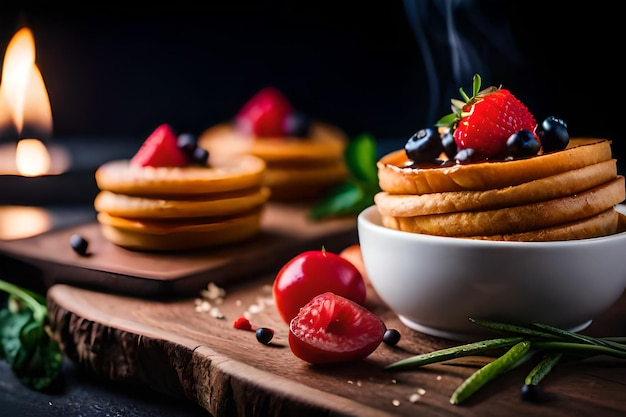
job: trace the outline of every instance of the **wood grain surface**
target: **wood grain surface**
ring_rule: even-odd
[[[48,299],[52,329],[62,341],[66,354],[79,365],[106,379],[140,385],[196,402],[216,417],[227,416],[459,416],[623,416],[626,412],[626,361],[605,357],[560,363],[542,383],[542,388],[553,397],[548,403],[536,404],[522,401],[520,392],[525,376],[534,364],[526,363],[490,383],[462,405],[450,405],[449,397],[458,385],[489,358],[483,357],[460,358],[451,363],[430,365],[416,370],[392,373],[383,371],[384,366],[396,360],[456,344],[446,340],[421,334],[407,328],[380,301],[370,286],[366,305],[382,317],[388,328],[399,329],[403,337],[395,348],[383,344],[365,360],[350,364],[326,366],[311,366],[292,355],[287,342],[288,327],[280,319],[271,301],[272,274],[262,274],[224,288],[225,294],[216,310],[198,311],[200,296],[168,300],[149,300],[100,292],[59,284],[49,288]],[[610,309],[583,332],[599,336],[626,335],[626,295]],[[248,315],[254,327],[271,327],[276,333],[271,345],[263,345],[257,341],[253,332],[235,329],[232,322],[241,315]]]
[[[236,244],[199,250],[161,253],[132,251],[114,245],[102,236],[97,222],[91,222],[46,233],[29,238],[14,240],[0,240],[0,257],[27,271],[15,271],[16,276],[26,275],[41,282],[31,286],[47,288],[56,283],[62,283],[142,297],[157,298],[197,294],[209,281],[223,284],[247,278],[251,274],[270,271],[301,251],[325,247],[329,250],[336,251],[357,239],[355,216],[314,221],[308,217],[310,205],[270,203],[266,208],[261,225],[261,233],[248,241]],[[70,247],[70,237],[74,234],[79,234],[89,242],[88,256],[80,256]]]

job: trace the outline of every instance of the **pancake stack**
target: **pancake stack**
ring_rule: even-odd
[[[279,137],[249,136],[241,133],[233,125],[225,123],[207,129],[198,139],[198,144],[208,150],[213,155],[236,155],[251,154],[263,159],[267,166],[264,184],[271,189],[271,200],[286,200],[312,199],[321,195],[329,189],[348,178],[348,170],[344,160],[344,154],[347,138],[341,130],[333,126],[315,121],[311,126],[308,135],[304,137],[287,136]]]
[[[110,161],[100,166],[96,172],[96,181],[100,191],[95,198],[94,203],[103,236],[116,245],[132,250],[155,251],[192,249],[241,242],[259,233],[262,213],[270,194],[269,189],[262,184],[265,171],[265,162],[257,157],[249,155],[233,159],[212,158],[209,166],[139,166],[127,160]]]
[[[610,141],[603,139],[580,138],[572,139],[564,150],[519,159],[444,166],[416,166],[408,159],[404,150],[395,151],[381,158],[377,163],[379,182],[382,191],[375,196],[375,203],[386,227],[403,231],[443,236],[508,241],[546,241],[580,239],[603,236],[615,233],[618,227],[618,214],[613,207],[626,199],[624,177],[617,173],[616,160],[612,158]]]

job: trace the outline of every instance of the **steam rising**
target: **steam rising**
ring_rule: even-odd
[[[515,47],[505,12],[506,2],[491,3],[474,0],[403,0],[408,19],[421,52],[429,89],[429,102],[426,121],[432,124],[449,111],[450,98],[459,98],[458,87],[463,87],[466,92],[470,92],[472,76],[476,73],[480,73],[484,81],[484,86],[491,85],[491,75],[492,69],[489,65],[495,53],[501,54],[513,62],[522,60]],[[501,4],[502,10],[497,9]]]

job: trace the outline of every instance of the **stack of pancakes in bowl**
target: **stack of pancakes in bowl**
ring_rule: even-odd
[[[437,168],[410,167],[412,163],[402,150],[386,155],[378,161],[379,181],[382,191],[374,197],[385,226],[398,230],[443,236],[516,241],[539,241],[579,239],[613,234],[617,230],[618,214],[613,208],[625,199],[624,177],[617,173],[616,160],[612,158],[610,141],[602,139],[571,139],[567,148],[561,151],[508,161],[461,164]]]

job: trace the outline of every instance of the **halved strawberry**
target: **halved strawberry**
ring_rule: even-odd
[[[498,87],[490,87],[480,91],[481,78],[477,73],[473,79],[473,96],[469,98],[461,88],[460,91],[465,101],[452,99],[452,113],[438,121],[437,126],[449,126],[453,131],[453,135],[459,151],[466,149],[472,149],[479,155],[485,158],[505,156],[507,149],[506,141],[512,134],[524,129],[530,131],[536,136],[535,130],[537,123],[534,117],[525,105],[508,90]]]
[[[151,133],[131,160],[130,163],[134,165],[159,167],[164,166],[176,167],[188,165],[189,161],[184,151],[179,148],[177,144],[178,139],[171,127],[167,124],[161,124]]]
[[[285,124],[285,120],[293,111],[291,104],[280,91],[273,87],[266,87],[260,91],[255,95],[244,105],[235,118],[235,125],[238,130],[244,134],[267,137],[280,137],[286,135]]]

